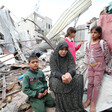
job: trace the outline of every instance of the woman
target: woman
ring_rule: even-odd
[[[57,46],[57,47],[52,55],[50,59],[51,75],[50,80],[49,78],[50,89],[54,92],[56,100],[56,112],[85,112],[85,110],[84,110],[82,105],[83,87],[83,79],[82,75],[76,75],[75,70],[75,66],[74,59],[72,55],[68,49],[68,43],[66,41],[62,40]]]

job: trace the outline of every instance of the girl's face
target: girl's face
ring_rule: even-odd
[[[99,33],[94,29],[91,31],[91,38],[94,40],[100,39],[98,38],[102,35]]]
[[[75,33],[73,33],[69,32],[71,38],[74,38],[75,37]]]
[[[60,51],[59,49],[59,55],[62,57],[66,56],[66,55],[68,51],[66,47],[64,49],[63,47]]]

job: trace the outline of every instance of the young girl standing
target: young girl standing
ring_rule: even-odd
[[[97,26],[94,26],[91,30],[91,41],[88,46],[88,48],[86,45],[86,54],[88,58],[88,91],[87,100],[83,105],[85,109],[91,102],[90,108],[90,112],[96,112],[96,103],[98,96],[99,92],[102,79],[104,72],[106,68],[106,64],[108,64],[110,57],[109,49],[107,44],[105,40],[103,43],[104,49],[104,53],[103,53],[100,43],[102,34],[102,30],[101,27]]]
[[[67,41],[69,49],[74,58],[75,64],[76,66],[76,52],[81,46],[84,42],[82,40],[79,45],[75,47],[74,38],[75,38],[76,30],[74,27],[69,27],[67,30],[67,34],[64,36],[67,37],[63,40]]]

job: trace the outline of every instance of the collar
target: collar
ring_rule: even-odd
[[[37,74],[38,72],[38,68],[37,71],[34,71],[29,68],[28,71],[29,71],[34,74]]]
[[[74,42],[73,38],[71,39],[67,37],[66,37],[70,42],[73,41]]]

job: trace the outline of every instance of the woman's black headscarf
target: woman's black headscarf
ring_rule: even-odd
[[[74,59],[72,55],[69,50],[68,51],[65,57],[61,57],[59,54],[59,50],[62,48],[66,47],[68,49],[68,44],[65,40],[61,40],[63,41],[60,41],[58,45],[57,46],[57,47],[52,55],[50,59],[50,63],[51,71],[53,74],[54,76],[56,71],[57,73],[57,71],[63,73],[64,74],[72,70],[75,70],[75,66]]]

